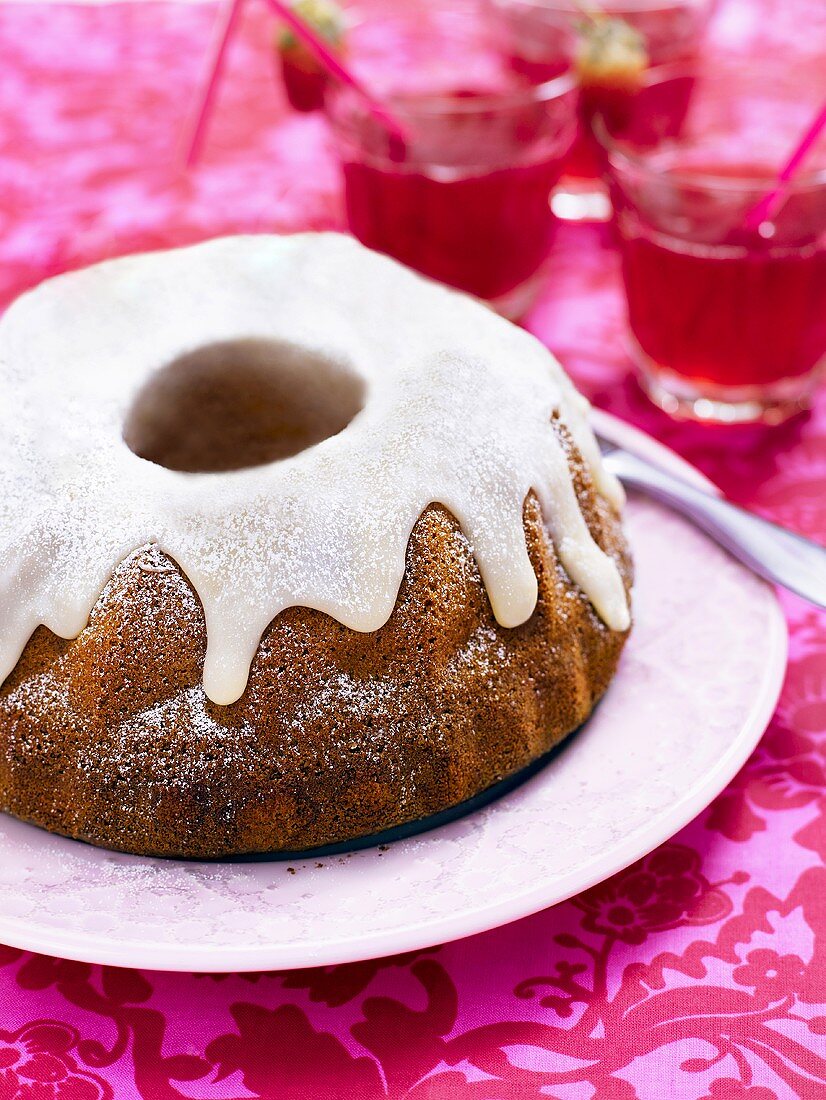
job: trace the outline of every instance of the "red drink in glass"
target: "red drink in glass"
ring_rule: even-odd
[[[757,233],[726,231],[713,241],[688,241],[651,230],[638,221],[624,240],[623,257],[631,330],[646,356],[702,391],[708,387],[737,388],[762,387],[810,374],[826,351],[826,251],[821,231],[826,220],[826,188],[817,203],[814,195],[795,194],[777,218],[777,236],[767,241]]]
[[[698,55],[714,0],[603,0],[594,7],[598,16],[587,17],[588,5],[575,0],[488,0],[496,26],[507,40],[513,68],[533,80],[547,80],[576,64],[580,74],[580,130],[567,163],[556,206],[562,215],[574,218],[609,215],[600,178],[598,151],[591,132],[591,122],[596,112],[609,115],[625,112],[637,86],[640,69],[633,64],[624,72],[622,57],[612,50],[613,58],[604,57],[606,65],[589,66],[583,44],[603,19],[620,19],[637,42],[640,53],[636,64],[646,68],[694,60]]]
[[[612,137],[597,124],[604,138],[621,248],[632,345],[645,387],[657,403],[674,414],[725,422],[753,420],[776,422],[807,404],[826,356],[826,142],[821,143],[768,222],[753,227],[748,214],[776,182],[777,172],[818,109],[816,86],[799,84],[797,77],[761,68],[751,71],[737,67],[695,78],[693,94],[679,136],[660,136],[651,124],[652,111],[641,111],[644,123]]]
[[[535,86],[515,76],[488,44],[479,55],[458,42],[451,50],[432,30],[411,32],[414,38],[422,37],[422,47],[399,41],[397,25],[390,40],[402,54],[393,66],[385,98],[406,131],[404,146],[389,136],[353,92],[340,88],[328,100],[328,113],[344,177],[346,210],[350,229],[364,244],[390,255],[429,276],[488,301],[507,316],[519,316],[530,303],[551,245],[556,222],[548,202],[576,133],[576,89],[570,76]],[[462,84],[457,86],[457,65],[461,60]]]
[[[505,313],[520,313],[522,292],[539,272],[550,250],[555,222],[548,199],[559,177],[573,136],[572,104],[537,102],[510,103],[474,97],[393,103],[398,116],[409,125],[412,142],[400,160],[395,158],[386,138],[348,95],[357,117],[348,117],[341,101],[331,112],[338,138],[344,176],[348,225],[364,244],[393,256],[425,274],[494,303],[504,303]]]

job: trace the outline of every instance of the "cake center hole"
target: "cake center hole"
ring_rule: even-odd
[[[259,340],[241,340],[210,345],[178,358],[156,373],[138,393],[126,418],[122,437],[135,455],[170,469],[191,472],[217,472],[253,467],[289,457],[341,432],[364,406],[364,383],[348,367],[288,344]]]

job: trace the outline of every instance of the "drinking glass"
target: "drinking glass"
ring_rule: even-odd
[[[826,360],[826,138],[822,137],[767,217],[754,217],[759,202],[775,187],[778,173],[821,108],[823,77],[801,65],[783,70],[766,61],[745,64],[718,65],[705,71],[675,66],[651,79],[619,126],[598,116],[594,129],[603,146],[622,258],[631,347],[644,387],[655,402],[673,415],[720,422],[780,421],[808,405]]]
[[[555,221],[548,201],[576,135],[576,86],[568,74],[536,85],[515,74],[481,26],[448,18],[440,22],[431,18],[425,26],[412,20],[366,21],[348,43],[351,66],[389,106],[404,128],[404,143],[392,137],[351,89],[335,88],[327,99],[327,113],[343,174],[348,226],[358,239],[433,278],[479,297],[507,316],[518,317],[528,308],[538,289],[554,235]]]
[[[608,219],[610,208],[601,179],[591,121],[595,113],[623,112],[627,99],[634,94],[641,72],[651,67],[696,60],[715,0],[603,0],[592,6],[579,0],[486,0],[514,70],[535,81],[551,79],[576,65],[581,92],[579,132],[553,200],[554,211],[569,220]],[[600,36],[607,19],[620,20],[626,33],[608,41]]]

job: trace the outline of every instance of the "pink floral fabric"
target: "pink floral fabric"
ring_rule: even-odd
[[[390,959],[297,972],[230,975],[172,975],[99,967],[0,948],[0,1100],[178,1100],[184,1098],[483,1100],[660,1100],[782,1100],[826,1097],[826,619],[790,596],[784,602],[792,635],[788,676],[777,713],[752,759],[719,799],[678,836],[627,870],[571,901],[505,928],[449,945]],[[0,304],[45,276],[111,254],[190,241],[221,233],[341,225],[338,181],[320,119],[290,116],[273,78],[265,11],[249,11],[200,168],[189,176],[180,170],[179,141],[217,9],[204,5],[146,2],[90,7],[38,4],[0,7]],[[527,322],[553,348],[596,403],[654,433],[708,473],[734,498],[813,537],[826,538],[826,393],[811,415],[777,429],[712,430],[671,424],[648,405],[633,381],[621,342],[622,308],[615,257],[603,231],[590,227],[561,233],[546,294]],[[820,0],[729,0],[720,10],[714,35],[718,47],[814,52],[824,46],[824,8]]]

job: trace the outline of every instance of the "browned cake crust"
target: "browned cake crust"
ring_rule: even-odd
[[[356,633],[314,609],[290,607],[275,619],[262,639],[243,698],[227,708],[210,703],[201,686],[206,634],[201,605],[178,567],[155,547],[139,549],[119,565],[78,638],[68,642],[39,627],[0,693],[0,808],[60,834],[136,854],[201,857],[308,848],[358,837],[427,816],[458,804],[535,761],[587,718],[614,674],[626,634],[609,631],[560,566],[533,495],[525,504],[524,529],[539,584],[538,604],[529,622],[509,630],[496,623],[468,543],[450,514],[439,505],[427,508],[409,539],[405,574],[393,615],[377,633]],[[631,566],[618,518],[594,491],[582,464],[572,455],[578,496],[596,541],[616,559],[630,590]]]

